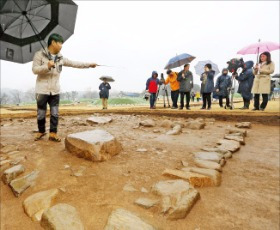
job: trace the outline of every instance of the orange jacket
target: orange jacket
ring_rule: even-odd
[[[166,80],[165,79],[165,84],[166,84],[170,83],[171,91],[174,91],[179,90],[180,86],[180,84],[177,80],[177,77],[178,73],[176,72],[172,72],[170,77],[169,74]]]

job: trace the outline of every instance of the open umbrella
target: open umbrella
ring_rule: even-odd
[[[257,54],[257,63],[258,61],[259,53],[262,53],[266,51],[270,52],[274,50],[280,49],[280,45],[279,43],[269,42],[261,42],[260,39],[258,43],[255,43],[245,47],[237,52],[237,54],[243,54],[241,55],[252,54]]]
[[[279,73],[274,75],[273,74],[272,78],[280,78],[280,74]]]
[[[170,69],[182,66],[183,65],[189,63],[193,60],[195,59],[195,57],[186,53],[185,53],[178,55],[170,59],[168,63],[167,64],[164,69]]]
[[[216,71],[215,72],[215,76],[220,73],[219,69],[217,65],[218,64],[216,64],[209,60],[204,60],[206,61],[199,61],[194,67],[197,75],[200,75],[205,72],[204,70],[204,66],[209,63],[210,64],[212,65],[212,70]]]
[[[0,0],[0,21],[1,19],[0,36],[1,59],[4,60],[20,63],[25,63],[32,60],[35,52],[39,50],[42,47],[46,47],[46,39],[48,39],[49,35],[53,33],[57,33],[61,35],[65,42],[74,32],[77,10],[78,6],[71,0]]]
[[[99,79],[103,81],[106,80],[108,82],[114,82],[115,80],[110,76],[101,76]]]

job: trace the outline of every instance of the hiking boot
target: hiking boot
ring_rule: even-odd
[[[190,107],[186,107],[187,110],[191,110]]]
[[[36,133],[34,140],[34,141],[38,141],[38,140],[42,139],[42,137],[46,135],[46,133],[42,133],[38,132],[39,133]]]
[[[50,132],[49,136],[49,140],[52,141],[57,142],[61,142],[61,138],[58,137],[56,133],[52,132]]]
[[[179,110],[182,110],[183,108],[184,107],[179,107]]]
[[[253,108],[252,111],[256,111],[260,109],[257,108]]]

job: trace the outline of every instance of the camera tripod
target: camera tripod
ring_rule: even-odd
[[[230,109],[233,110],[234,108],[233,100],[235,91],[235,87],[236,83],[235,77],[236,73],[232,73],[231,80],[232,82],[232,86],[229,88],[228,92],[229,90],[230,100]]]
[[[161,80],[160,80],[161,82],[158,88],[156,95],[155,106],[157,102],[157,101],[159,98],[159,94],[160,90],[164,91],[163,98],[164,104],[164,108],[168,107],[166,106],[171,107],[170,106],[169,97],[167,87],[164,83],[165,80],[163,76],[163,73],[161,73]],[[163,87],[161,90],[161,86],[163,85]],[[166,100],[167,102],[167,105],[166,104]],[[167,98],[167,100],[166,99],[164,98]]]

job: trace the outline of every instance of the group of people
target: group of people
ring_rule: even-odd
[[[50,107],[50,127],[49,140],[58,142],[62,141],[57,134],[57,130],[59,115],[60,86],[59,81],[60,74],[63,66],[78,68],[95,68],[98,64],[72,61],[62,56],[60,52],[63,44],[63,38],[58,34],[51,34],[48,40],[48,47],[37,52],[34,57],[32,69],[33,73],[37,75],[36,85],[37,117],[38,133],[36,133],[35,140],[37,141],[43,138],[46,134],[46,126],[45,128],[46,119],[47,103]],[[259,62],[253,67],[254,62],[248,61],[242,67],[242,72],[239,74],[234,74],[233,77],[240,82],[238,92],[242,95],[244,102],[243,109],[248,109],[253,93],[254,95],[254,110],[265,110],[270,92],[271,88],[270,81],[270,76],[274,71],[274,64],[271,60],[270,52],[265,52],[260,55]],[[171,88],[172,109],[178,109],[178,99],[180,94],[180,104],[179,109],[183,109],[185,105],[187,110],[190,110],[190,104],[191,94],[193,87],[193,75],[190,70],[190,64],[185,64],[183,70],[179,73],[168,70],[167,73],[168,76],[166,80],[162,79],[158,80],[158,73],[155,71],[152,72],[152,77],[147,80],[146,85],[146,89],[150,94],[150,108],[155,110],[155,105],[159,85],[164,84],[170,84]],[[215,70],[214,72],[210,63],[204,66],[204,72],[201,76],[201,92],[203,100],[203,104],[201,109],[211,109],[211,94],[215,91],[219,94],[220,104],[222,108],[222,99],[226,97],[226,107],[229,107],[229,92],[232,82],[227,69],[223,69],[222,74],[217,80],[215,88],[214,83]],[[107,100],[109,96],[110,85],[106,80],[99,86],[100,92],[100,98],[102,98],[103,109],[107,109]],[[260,105],[260,97],[261,93],[263,100]],[[184,100],[186,97],[186,105]]]
[[[240,68],[241,70],[236,72],[229,76],[228,69],[224,68],[221,75],[217,78],[215,86],[214,83],[215,70],[212,70],[212,65],[209,63],[204,66],[204,71],[200,77],[201,85],[202,105],[201,110],[210,110],[212,102],[212,93],[215,92],[219,99],[219,103],[220,107],[226,109],[231,107],[229,98],[232,87],[232,82],[235,78],[238,81],[239,85],[237,92],[241,94],[244,104],[240,109],[248,109],[254,94],[254,106],[253,111],[259,110],[264,111],[267,105],[269,96],[271,89],[271,79],[270,75],[274,72],[274,64],[271,60],[271,56],[269,52],[263,52],[260,56],[257,64],[254,66],[253,61],[246,61]],[[187,110],[190,110],[190,102],[191,96],[194,100],[193,83],[193,74],[189,69],[191,64],[185,64],[183,70],[179,73],[168,70],[167,73],[167,79],[158,80],[158,73],[155,71],[152,72],[152,76],[146,81],[146,91],[150,93],[150,109],[156,109],[155,105],[158,94],[158,87],[163,84],[170,84],[171,89],[172,109],[183,109],[185,105]],[[226,99],[226,105],[223,107],[223,99]],[[178,108],[178,100],[180,94],[180,105]],[[262,95],[262,102],[260,105],[260,95]],[[186,104],[184,104],[184,98],[186,98]]]

